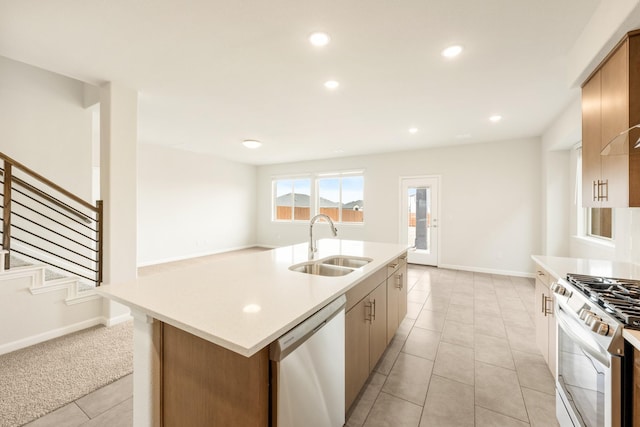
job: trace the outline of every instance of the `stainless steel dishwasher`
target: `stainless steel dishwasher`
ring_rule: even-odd
[[[346,298],[343,294],[270,345],[270,357],[272,361],[272,382],[271,386],[273,415],[271,420],[276,422],[278,427],[342,427],[345,422],[345,310]]]

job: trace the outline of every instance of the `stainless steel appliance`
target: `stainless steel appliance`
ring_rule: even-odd
[[[346,297],[342,295],[273,343],[270,348],[270,357],[272,361],[272,383],[271,388],[275,425],[279,427],[295,427],[299,426],[320,427],[342,427],[345,422],[345,311]]]
[[[622,333],[624,327],[639,328],[640,322],[640,290],[640,282],[620,279],[568,274],[566,279],[552,284],[551,289],[555,295],[555,315],[557,322],[557,399],[556,410],[558,420],[562,426],[617,427],[626,425],[628,408],[625,395],[625,345]]]

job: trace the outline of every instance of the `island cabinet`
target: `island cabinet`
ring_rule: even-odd
[[[160,348],[160,368],[162,377],[159,395],[162,426],[166,427],[177,426],[269,426],[269,353],[267,347],[250,357],[245,357],[165,323],[159,323],[161,339],[156,341]]]
[[[387,344],[389,344],[400,324],[407,314],[407,270],[406,255],[403,255],[395,261],[388,265],[387,290],[387,304],[388,308],[387,325]]]
[[[631,127],[640,123],[640,31],[635,31],[627,34],[597,68],[582,86],[582,202],[584,207],[640,207],[640,149],[633,148],[640,135],[640,128],[624,133]]]
[[[406,314],[407,299],[406,286],[406,254],[393,261],[385,268],[380,269],[371,276],[347,292],[347,301],[345,321],[345,408],[349,409],[386,349],[388,343]]]
[[[535,310],[536,342],[538,347],[549,367],[549,368],[555,379],[556,377],[556,322],[553,311],[553,294],[550,289],[550,285],[554,280],[553,276],[543,268],[539,264],[536,268],[535,293]]]

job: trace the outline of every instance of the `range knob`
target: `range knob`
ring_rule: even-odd
[[[602,321],[603,320],[594,313],[592,311],[591,313],[587,315],[585,319],[585,323],[595,331],[597,329],[593,329],[595,328],[597,323]]]
[[[601,322],[597,322],[597,329],[593,329],[593,326],[592,328],[597,334],[605,336],[609,335],[610,331],[610,325],[605,322],[599,321]]]
[[[571,295],[571,291],[570,291],[562,285],[557,282],[555,282],[550,286],[550,290],[555,293],[562,296],[569,296]]]
[[[584,308],[580,310],[579,315],[580,320],[586,321],[586,320],[589,315],[595,315],[596,314],[586,308]]]

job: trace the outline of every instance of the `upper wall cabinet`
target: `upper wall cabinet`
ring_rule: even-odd
[[[634,31],[626,35],[623,39],[605,59],[583,85],[582,90],[582,161],[583,207],[640,207],[640,149],[633,148],[640,135],[640,128],[626,132],[630,127],[640,123],[640,31]]]

